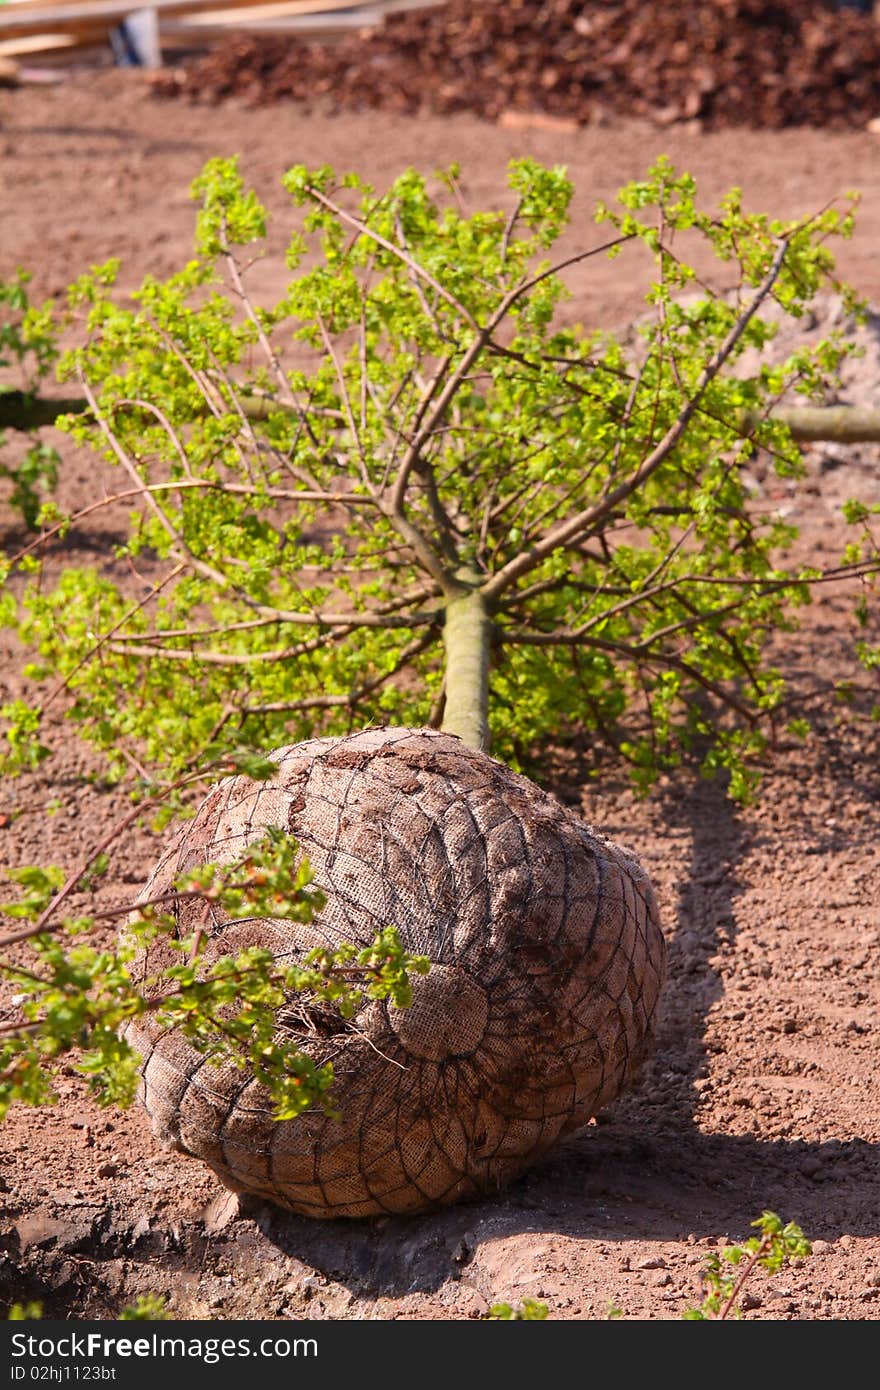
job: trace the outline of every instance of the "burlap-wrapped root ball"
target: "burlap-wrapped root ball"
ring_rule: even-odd
[[[596,835],[582,820],[532,783],[449,734],[387,727],[336,739],[319,739],[276,750],[277,777],[259,784],[242,775],[219,783],[161,860],[143,893],[151,897],[169,889],[178,874],[202,862],[231,862],[269,825],[283,827],[298,841],[327,897],[325,909],[307,926],[263,920],[219,922],[212,930],[208,958],[260,943],[288,962],[319,944],[368,943],[386,926],[396,926],[407,950],[430,957],[431,971],[413,979],[414,1001],[408,1009],[367,1001],[353,1022],[310,1030],[295,1007],[278,1012],[278,1033],[320,1063],[332,1061],[337,1118],[315,1109],[292,1121],[275,1122],[265,1088],[236,1068],[211,1065],[178,1036],[139,1020],[128,1036],[144,1057],[142,1095],[158,1135],[211,1166],[226,1184],[312,1217],[412,1213],[499,1188],[531,1164],[562,1136],[578,1128],[633,1081],[650,1048],[666,953],[651,883],[631,854]],[[196,908],[178,902],[180,935],[194,930]],[[158,944],[142,966],[154,971],[169,948]]]

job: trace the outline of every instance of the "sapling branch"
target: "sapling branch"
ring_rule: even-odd
[[[15,1098],[38,1102],[46,1089],[41,1075],[73,1050],[81,1054],[80,1068],[92,1074],[105,1097],[132,1099],[138,1056],[116,1033],[136,1018],[151,1015],[161,1029],[174,1028],[189,1044],[215,1060],[249,1067],[270,1089],[278,1118],[291,1118],[326,1095],[333,1070],[316,1064],[289,1041],[277,1041],[278,1009],[295,996],[320,1002],[350,1021],[365,998],[388,999],[403,1009],[411,1000],[410,974],[427,972],[428,961],[405,951],[393,926],[382,929],[369,945],[322,946],[281,962],[267,950],[249,946],[237,954],[215,955],[227,925],[258,918],[307,923],[324,904],[324,895],[310,886],[311,873],[296,844],[283,831],[270,828],[232,864],[201,864],[178,878],[169,888],[71,920],[60,916],[64,898],[84,881],[74,875],[41,912],[33,894],[10,909],[38,916],[31,926],[36,966],[0,963],[0,973],[26,987],[27,997],[20,1004],[25,1017],[0,1023],[0,1115]],[[121,918],[128,921],[121,949],[115,954],[83,943],[98,925]],[[34,885],[34,870],[14,874],[22,884]],[[163,942],[164,959],[149,955],[154,942]],[[215,954],[204,955],[210,934]]]
[[[342,222],[354,228],[360,236],[366,237],[390,253],[407,266],[411,273],[431,287],[470,327],[477,328],[476,323],[466,307],[403,248],[379,234],[364,221],[349,212],[329,198],[319,189],[313,186],[307,186],[306,191],[315,202],[324,207]]]
[[[846,225],[830,209],[777,235],[776,222],[743,214],[735,200],[713,219],[697,206],[693,182],[660,160],[646,180],[621,191],[622,214],[599,210],[615,234],[566,257],[546,254],[566,222],[571,189],[562,175],[525,160],[511,170],[512,211],[473,215],[439,204],[412,171],[379,196],[355,178],[359,207],[336,193],[333,173],[292,169],[284,182],[304,216],[305,236],[292,244],[293,277],[277,306],[258,306],[233,244],[260,237],[265,215],[229,161],[212,161],[196,188],[206,215],[201,260],[165,287],[149,282],[139,318],[103,299],[87,346],[70,359],[91,384],[78,437],[113,450],[134,484],[105,502],[142,501],[130,553],[154,550],[182,569],[142,619],[113,582],[82,571],[79,617],[102,636],[71,649],[64,636],[64,604],[32,585],[21,611],[32,605],[44,672],[55,664],[93,738],[142,769],[170,755],[175,770],[203,748],[348,730],[352,719],[443,724],[486,747],[492,705],[505,712],[494,728],[502,755],[520,757],[552,732],[551,687],[571,717],[623,744],[630,706],[644,777],[690,744],[695,689],[712,695],[700,719],[731,767],[741,765],[737,726],[751,730],[782,691],[760,656],[769,634],[825,577],[783,566],[792,529],[749,496],[743,424],[780,474],[797,471],[797,454],[773,403],[792,385],[818,397],[845,348],[829,344],[800,352],[779,370],[734,379],[728,369],[745,345],[762,347],[769,333],[760,311],[770,295],[795,312],[815,292],[829,262],[820,239]],[[554,319],[568,267],[623,248],[651,256],[653,318],[638,342],[566,327]],[[669,246],[679,226],[732,264],[734,281],[751,286],[737,309],[711,295],[693,306],[675,299],[692,277]],[[11,705],[9,766],[42,754],[31,746],[34,709]],[[45,511],[49,528],[17,561],[25,568],[69,523]],[[126,708],[106,710],[101,668],[122,678]],[[199,719],[179,720],[182,680],[199,690]],[[232,294],[203,294],[218,269],[228,271]],[[861,568],[840,568],[840,578],[870,574],[867,540]],[[289,368],[287,335],[307,345]],[[314,234],[318,257],[297,268]],[[715,722],[709,706],[736,713]]]
[[[101,411],[93,391],[80,368],[80,379],[94,417],[113,452],[136,488],[140,485],[140,489],[150,509],[172,542],[174,555],[183,560],[205,578],[218,585],[222,590],[230,586],[227,576],[195,555],[188,545],[182,533],[173,525],[167,513],[158,503],[152,492],[147,491],[135,464],[121,444]]]
[[[344,414],[355,449],[359,467],[360,479],[369,496],[374,496],[374,491],[365,455],[361,434],[354,417],[344,371],[331,339],[323,316],[317,310],[315,315],[326,353],[333,365],[336,376]]]
[[[297,701],[280,701],[253,705],[246,704],[228,713],[214,733],[219,733],[228,718],[238,715],[242,721],[247,718],[274,713],[293,712],[318,708],[347,708],[353,711],[373,692],[385,685],[410,663],[412,659],[426,650],[435,639],[432,631],[403,647],[394,665],[353,691],[332,695],[321,695]]]
[[[729,1295],[722,1304],[717,1314],[713,1315],[715,1320],[727,1320],[735,1309],[737,1301],[746,1283],[760,1263],[762,1258],[769,1252],[772,1242],[772,1236],[765,1235],[754,1251],[748,1258],[734,1283]]]
[[[666,459],[681,439],[707,388],[731,355],[749,323],[769,294],[781,271],[788,245],[787,240],[782,240],[768,271],[746,310],[739,317],[716,353],[700,374],[693,394],[672,425],[631,476],[614,488],[599,501],[551,529],[543,539],[510,561],[487,582],[484,589],[486,598],[494,602],[503,591],[562,545],[593,532],[605,517],[643,485]]]
[[[255,329],[260,345],[277,383],[280,399],[299,415],[300,410],[278,357],[270,341],[260,318],[244,285],[235,256],[228,243],[228,229],[225,216],[221,213],[221,224],[223,231],[223,240],[221,244],[221,253],[225,262],[233,289]]]
[[[182,572],[185,566],[179,563],[175,566],[160,580],[153,584],[146,595],[123,614],[121,618],[95,642],[45,697],[41,703],[41,714],[45,712],[62,692],[69,689],[71,682],[80,670],[97,655],[106,644],[138,613],[155,600],[158,595]]]
[[[114,402],[114,409],[123,409],[127,408],[144,411],[154,416],[158,421],[171,442],[185,474],[188,479],[192,479],[192,472],[188,455],[179,435],[163,410],[154,403],[140,399],[128,399],[123,397]]]
[[[442,416],[442,409],[437,413],[436,408],[425,424],[425,417],[442,382],[446,379],[452,358],[445,355],[438,363],[434,373],[424,389],[413,419],[407,430],[409,445],[399,468],[392,490],[390,502],[393,513],[402,513],[410,473],[420,460],[422,449]],[[453,390],[448,399],[454,394]]]

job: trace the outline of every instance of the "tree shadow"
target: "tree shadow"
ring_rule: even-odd
[[[105,557],[108,561],[114,559],[119,549],[125,546],[129,539],[129,533],[123,529],[113,530],[92,531],[72,525],[62,538],[53,537],[46,545],[53,556],[69,556],[79,554]],[[28,529],[24,525],[13,522],[0,534],[0,551],[14,556],[38,540],[38,533]]]
[[[704,1131],[698,1118],[700,1083],[710,1072],[707,1020],[726,988],[715,962],[721,952],[735,950],[738,900],[747,888],[740,871],[748,850],[780,840],[776,832],[749,821],[730,800],[721,781],[694,781],[691,777],[659,799],[658,815],[671,830],[690,836],[690,863],[680,882],[669,937],[669,973],[657,1051],[639,1090],[623,1098],[498,1197],[416,1218],[386,1218],[354,1223],[316,1223],[264,1207],[253,1214],[261,1233],[284,1254],[306,1262],[363,1297],[435,1291],[460,1273],[481,1241],[532,1232],[582,1240],[674,1240],[747,1236],[749,1223],[767,1207],[799,1222],[812,1238],[835,1239],[844,1234],[880,1235],[880,1145],[856,1138],[817,1141]],[[880,761],[863,760],[856,775],[846,729],[828,730],[815,754],[825,775],[840,789],[857,787],[866,801],[880,799]],[[806,807],[786,825],[786,837],[810,837],[805,851],[820,855],[840,847],[836,825],[816,826]],[[871,826],[847,829],[848,843],[862,835],[870,843]]]
[[[750,1221],[767,1207],[799,1222],[813,1239],[833,1240],[854,1230],[869,1235],[880,1233],[880,1146],[859,1140],[821,1142],[761,1141],[749,1136],[670,1130],[645,1139],[637,1123],[616,1123],[580,1134],[495,1201],[484,1200],[415,1218],[379,1218],[365,1221],[316,1223],[264,1206],[252,1218],[262,1236],[283,1255],[309,1265],[361,1297],[393,1297],[415,1292],[432,1293],[459,1275],[481,1243],[530,1233],[563,1237],[571,1241],[660,1241],[747,1236]],[[249,1220],[236,1235],[247,1246],[255,1234]]]

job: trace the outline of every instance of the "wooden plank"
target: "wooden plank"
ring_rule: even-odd
[[[201,33],[208,28],[228,31],[232,29],[257,29],[269,32],[298,32],[310,37],[316,32],[335,32],[342,29],[350,30],[378,25],[384,17],[381,10],[369,8],[337,15],[289,16],[285,3],[247,5],[242,8],[219,9],[173,19],[162,25],[162,33]]]
[[[234,32],[294,38],[334,43],[361,29],[379,26],[389,14],[439,7],[445,0],[362,0],[346,9],[343,0],[276,0],[276,4],[258,0],[229,0],[228,7],[220,0],[158,0],[154,8],[160,10],[160,45],[172,50],[198,47]],[[138,0],[108,0],[84,5],[81,0],[55,0],[50,9],[43,0],[8,0],[18,9],[41,16],[38,33],[29,32],[35,25],[4,26],[3,21],[8,14],[0,0],[0,54],[15,56],[42,53],[61,62],[65,50],[72,48],[100,48],[107,44],[112,29],[139,7]],[[55,19],[58,31],[46,32],[46,14]],[[100,8],[99,17],[82,18],[83,9],[93,10]],[[10,37],[2,38],[4,32],[14,27]],[[77,15],[71,22],[64,16]]]
[[[77,42],[75,35],[54,33],[50,34],[35,35],[0,41],[0,58],[11,58],[28,56],[35,53],[43,53],[52,50],[59,50],[75,46]]]
[[[218,26],[230,28],[271,28],[273,32],[309,31],[320,29],[330,33],[343,29],[372,27],[381,24],[388,14],[426,8],[436,8],[443,0],[380,0],[376,3],[359,5],[351,9],[337,8],[329,13],[310,15],[294,10],[289,0],[278,0],[274,3],[263,3],[259,0],[236,0],[227,7],[213,0],[214,6],[212,10],[179,17],[162,24],[162,33],[181,33],[187,30],[200,31],[206,27]]]
[[[0,0],[0,13],[4,18],[32,16],[35,12],[39,14],[52,13],[62,17],[84,11],[118,11],[139,7],[133,3],[123,4],[121,0]],[[292,10],[304,13],[321,12],[325,10],[357,8],[365,0],[289,0]],[[208,0],[187,0],[186,5],[178,0],[155,0],[152,8],[170,13],[188,10],[195,12],[209,7]],[[217,0],[212,0],[211,8],[223,7]],[[240,4],[247,4],[249,0],[235,0]]]
[[[48,0],[0,0],[0,4],[5,9],[7,5],[10,11],[14,8],[16,13],[22,12],[26,13],[35,9],[46,9]],[[54,0],[54,8],[63,9],[73,5],[79,4],[82,0]]]
[[[72,3],[30,5],[25,0],[19,4],[0,6],[0,38],[52,32],[71,32],[81,34],[106,32],[115,27],[133,10],[141,7],[136,0],[78,0]],[[219,9],[217,0],[151,0],[150,8],[154,8],[161,22],[162,16],[190,15]],[[360,7],[335,0],[289,0],[289,12],[291,16],[319,14],[325,12],[342,12]],[[236,9],[249,6],[249,0],[236,0]]]
[[[198,27],[188,24],[186,20],[176,18],[166,22],[162,27],[160,39],[164,65],[182,62],[185,56],[206,52],[218,41],[227,40],[234,36],[254,38],[263,37],[287,38],[291,41],[318,42],[329,48],[358,32],[358,26],[319,26],[303,30],[301,20],[256,21],[253,26],[224,24],[221,20],[215,24]]]

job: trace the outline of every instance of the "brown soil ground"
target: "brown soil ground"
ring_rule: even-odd
[[[573,754],[559,755],[554,788],[603,831],[635,847],[656,881],[670,947],[670,972],[657,1053],[642,1085],[499,1198],[408,1221],[311,1223],[266,1207],[231,1213],[208,1170],[158,1148],[141,1113],[100,1112],[70,1075],[54,1110],[15,1110],[0,1132],[0,1304],[35,1297],[56,1317],[111,1317],[139,1291],[166,1293],[175,1314],[186,1318],[479,1318],[494,1299],[543,1298],[557,1319],[603,1319],[611,1301],[632,1318],[676,1318],[699,1298],[699,1269],[718,1244],[742,1237],[764,1207],[800,1223],[815,1242],[812,1259],[752,1286],[748,1317],[876,1320],[880,1314],[880,1118],[876,1086],[880,1013],[880,729],[861,714],[875,697],[869,692],[849,710],[818,693],[842,675],[869,684],[852,659],[851,595],[823,596],[785,647],[785,664],[816,722],[807,743],[782,743],[769,759],[761,799],[744,811],[685,769],[640,803],[612,767],[600,782],[587,781]],[[90,262],[121,255],[124,287],[176,268],[189,251],[192,227],[186,187],[208,156],[240,150],[247,175],[275,209],[282,208],[277,176],[294,161],[359,167],[379,183],[410,162],[429,170],[457,158],[472,207],[503,198],[503,163],[522,152],[569,165],[578,188],[574,233],[583,235],[589,208],[664,151],[697,174],[709,196],[739,182],[751,204],[785,215],[811,210],[850,186],[865,193],[859,232],[840,257],[841,268],[875,303],[880,302],[880,145],[870,134],[659,131],[633,124],[565,133],[504,129],[470,119],[321,118],[287,106],[255,111],[155,102],[135,74],[72,77],[60,87],[0,93],[0,275],[20,261],[34,269],[37,294],[55,292]],[[72,739],[42,771],[0,788],[0,858],[8,865],[48,858],[68,866],[126,809],[123,795],[87,778],[95,758]],[[802,554],[831,560],[845,544],[838,504],[853,493],[880,500],[878,452],[816,450],[806,480],[767,494],[802,526]],[[578,276],[572,313],[589,323],[619,324],[639,306],[616,261]],[[158,853],[158,838],[143,830],[115,852],[112,883],[139,885]],[[103,486],[92,461],[65,447],[61,501],[71,507]],[[19,689],[21,655],[5,646],[0,699]],[[283,271],[271,258],[259,270],[266,289],[279,286]],[[16,539],[12,514],[0,508],[5,545]],[[84,539],[72,536],[67,557],[82,560]]]

